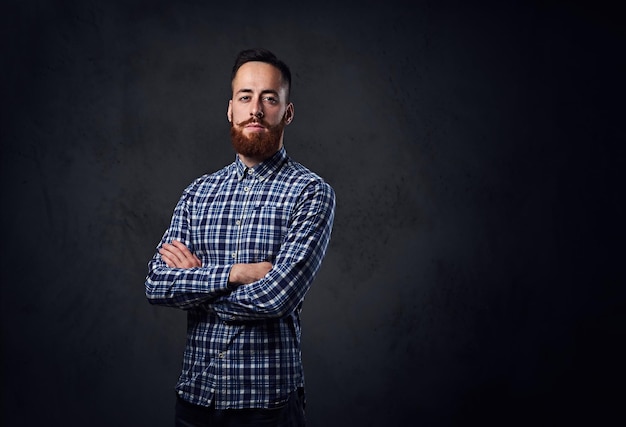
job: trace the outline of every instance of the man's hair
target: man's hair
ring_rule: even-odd
[[[267,49],[259,48],[247,49],[240,52],[237,56],[231,74],[231,82],[233,81],[239,68],[245,63],[255,61],[267,63],[277,68],[281,73],[283,82],[287,84],[287,99],[288,101],[291,89],[291,73],[289,67],[273,53]]]

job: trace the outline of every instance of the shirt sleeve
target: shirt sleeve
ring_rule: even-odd
[[[331,186],[321,180],[310,184],[303,190],[291,216],[287,233],[270,272],[262,279],[256,282],[238,287],[233,293],[219,297],[208,306],[225,322],[241,322],[284,317],[292,313],[299,308],[322,262],[330,239],[334,217],[335,203],[335,195]]]
[[[210,266],[212,265],[189,269],[177,268],[171,268],[166,265],[158,251],[164,243],[170,243],[174,240],[178,240],[194,252],[190,235],[189,197],[190,188],[186,189],[174,210],[170,225],[163,236],[154,255],[148,264],[148,273],[145,283],[145,290],[146,296],[151,304],[187,309],[204,304],[213,299],[228,292],[228,279],[232,265]]]

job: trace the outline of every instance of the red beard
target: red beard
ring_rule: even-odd
[[[239,129],[255,120],[251,119],[241,123],[236,128],[232,123],[230,131],[232,144],[236,152],[241,155],[252,159],[263,161],[275,154],[280,149],[281,137],[285,125],[284,120],[272,127],[262,120],[258,121],[270,131],[268,132],[254,133],[248,137]]]

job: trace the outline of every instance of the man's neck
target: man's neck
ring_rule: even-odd
[[[264,161],[265,159],[258,159],[244,156],[244,155],[238,153],[239,158],[244,165],[249,168],[252,168]]]
[[[259,164],[272,157],[282,148],[282,143],[280,147],[280,148],[269,156],[265,158],[257,158],[245,156],[239,153],[237,153],[239,158],[244,165],[249,168],[253,168]]]

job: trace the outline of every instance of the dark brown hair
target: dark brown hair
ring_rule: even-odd
[[[245,63],[255,61],[267,63],[277,68],[281,73],[283,81],[287,84],[287,97],[288,99],[291,89],[291,73],[289,67],[273,53],[267,49],[259,48],[247,49],[240,52],[237,56],[231,74],[231,82],[233,81],[239,68]]]

